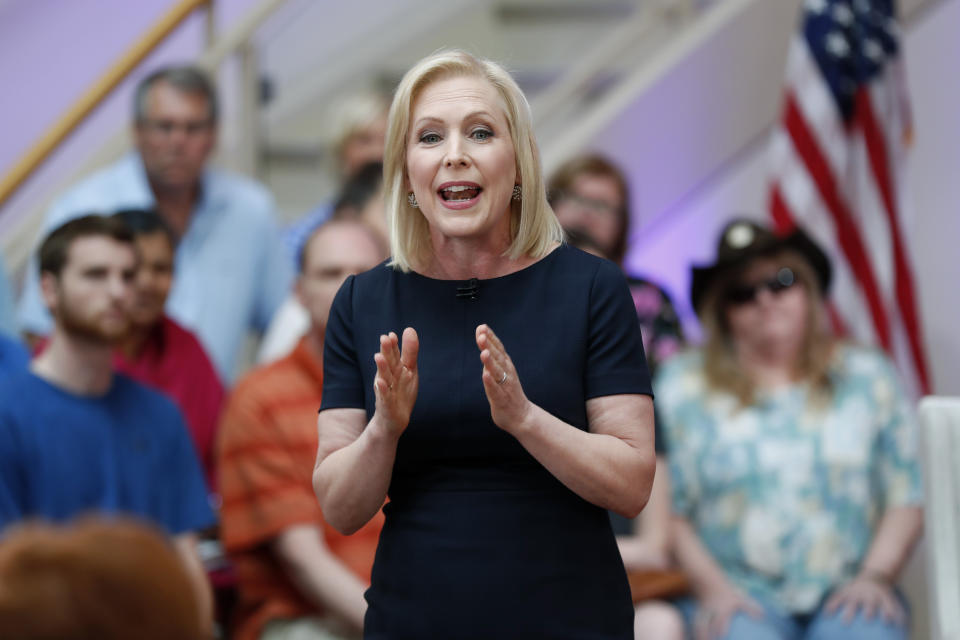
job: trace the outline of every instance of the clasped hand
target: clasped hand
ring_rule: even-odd
[[[375,402],[375,415],[388,433],[398,436],[405,430],[417,398],[419,379],[417,365],[419,339],[415,329],[407,327],[403,333],[402,346],[395,332],[380,336],[380,351],[374,355],[377,372],[374,380]],[[489,326],[484,324],[477,327],[475,337],[483,369],[481,375],[494,423],[505,430],[510,431],[521,426],[529,414],[531,405],[524,393],[515,368],[502,343]]]

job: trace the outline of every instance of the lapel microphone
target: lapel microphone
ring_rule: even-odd
[[[456,288],[456,296],[458,299],[477,300],[479,289],[479,282],[476,278],[472,278]]]

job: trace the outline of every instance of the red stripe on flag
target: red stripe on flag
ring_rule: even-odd
[[[870,309],[876,334],[882,346],[888,353],[892,351],[890,327],[877,281],[858,230],[851,214],[841,195],[828,164],[801,114],[792,91],[787,91],[784,124],[800,157],[803,161],[817,187],[823,201],[835,222],[838,243],[863,291]]]
[[[890,168],[886,145],[874,112],[868,89],[861,86],[856,95],[856,122],[862,128],[872,170],[882,198],[894,252],[895,282],[898,305],[906,330],[911,354],[922,392],[927,395],[930,391],[926,360],[921,343],[919,321],[917,315],[916,297],[913,286],[913,276],[907,259],[897,214],[893,182],[890,175]]]
[[[775,183],[772,187],[771,192],[770,212],[774,223],[774,228],[777,233],[783,235],[788,234],[796,228],[796,224],[795,219],[788,206],[783,198],[779,185]]]

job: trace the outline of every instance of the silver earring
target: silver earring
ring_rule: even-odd
[[[520,201],[522,198],[522,189],[520,185],[514,185],[512,193],[512,200],[516,201]]]
[[[414,193],[409,191],[407,198],[409,205],[413,208],[419,208],[419,204]]]

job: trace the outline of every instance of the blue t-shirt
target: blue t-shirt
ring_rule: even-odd
[[[29,362],[29,353],[24,345],[20,342],[0,332],[0,375],[5,374],[10,374],[22,371],[26,369]]]
[[[26,517],[63,521],[88,512],[138,516],[164,529],[172,535],[203,529],[214,522],[201,469],[181,414],[168,398],[118,373],[109,391],[101,396],[79,396],[57,387],[29,371],[6,376],[0,384],[0,530]]]

